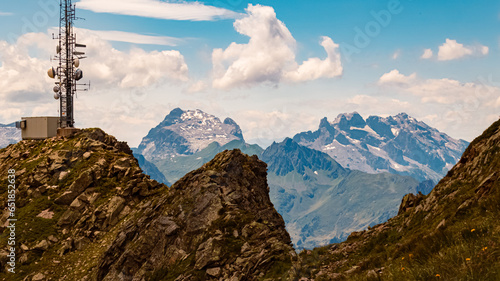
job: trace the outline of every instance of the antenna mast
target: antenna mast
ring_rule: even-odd
[[[83,78],[83,72],[78,68],[80,64],[80,59],[85,58],[85,53],[76,50],[79,48],[85,48],[86,45],[76,43],[76,35],[73,30],[74,22],[77,18],[75,12],[76,7],[73,5],[71,0],[60,0],[60,12],[59,35],[53,38],[58,40],[55,59],[59,62],[57,69],[51,68],[48,72],[49,77],[57,79],[56,85],[53,89],[55,93],[54,98],[60,100],[60,112],[59,128],[72,128],[74,125],[74,116],[73,99],[76,92],[78,91],[77,86],[88,86],[88,84],[79,84],[76,82]],[[87,89],[79,89],[86,91]]]

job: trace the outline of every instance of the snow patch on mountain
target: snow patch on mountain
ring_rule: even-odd
[[[293,139],[301,145],[327,153],[344,167],[371,173],[390,172],[405,175],[409,175],[421,181],[429,179],[437,183],[460,158],[468,143],[463,140],[456,140],[418,120],[403,113],[385,118],[376,116],[371,116],[365,120],[356,112],[338,115],[332,123],[325,118],[322,119],[318,130],[313,132],[309,131],[297,134]]]
[[[158,126],[150,130],[147,136],[143,138],[138,150],[147,160],[156,159],[164,159],[182,155],[191,155],[202,150],[212,143],[217,142],[222,146],[234,140],[243,140],[241,129],[232,119],[226,118],[223,122],[218,118],[213,115],[204,112],[200,110],[184,110],[177,108],[170,112]]]
[[[0,148],[2,148],[6,147],[10,144],[14,144],[18,142],[22,139],[21,134],[21,130],[20,130],[15,127],[15,123],[13,123],[6,125],[0,124]]]

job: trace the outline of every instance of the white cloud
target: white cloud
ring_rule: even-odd
[[[119,31],[113,31],[91,30],[86,30],[88,32],[95,34],[101,38],[105,40],[112,41],[125,42],[137,44],[163,45],[166,46],[176,46],[184,40],[172,37],[164,36],[156,36],[146,35],[134,33]],[[77,30],[85,30],[80,28]]]
[[[467,83],[463,83],[459,81],[446,78],[438,79],[419,79],[416,75],[416,73],[406,76],[395,69],[382,75],[378,82],[379,85],[397,90],[401,92],[408,92],[416,96],[420,97],[422,102],[427,103],[450,104],[461,102],[466,102],[472,99],[479,100],[486,99],[484,93],[491,97],[494,92],[500,95],[500,88],[493,87],[481,84],[469,82]]]
[[[86,52],[88,59],[83,60],[81,68],[86,76],[86,79],[90,79],[94,83],[104,86],[127,88],[146,87],[167,81],[188,81],[188,67],[179,51],[174,50],[156,51],[147,52],[139,48],[133,48],[127,52],[117,50],[112,47],[110,43],[100,38],[94,31],[82,30],[78,30],[82,43],[87,45]]]
[[[429,59],[433,57],[433,51],[430,49],[425,49],[421,57],[421,59]]]
[[[294,134],[313,128],[319,122],[318,118],[310,114],[298,112],[288,112],[285,110],[274,109],[269,111],[259,110],[247,110],[238,112],[237,116],[231,116],[240,126],[243,130],[245,139],[250,142],[258,144],[264,148],[271,144],[274,141],[280,141],[287,137],[293,137]]]
[[[500,106],[500,87],[484,79],[478,78],[479,81],[471,82],[463,82],[447,78],[435,79],[423,79],[419,77],[414,73],[407,76],[395,70],[383,75],[379,80],[379,85],[385,94],[396,94],[401,98],[405,99],[411,102],[411,106],[410,111],[416,112],[415,117],[422,119],[432,126],[455,137],[461,137],[471,141],[473,137],[478,135],[491,124],[491,116],[498,115],[498,109]],[[384,77],[393,77],[396,79],[381,79]]]
[[[98,13],[109,13],[154,18],[172,20],[210,21],[220,19],[237,18],[239,14],[229,10],[212,6],[208,6],[198,2],[177,2],[173,3],[155,0],[109,0],[105,1],[97,0],[82,0],[76,3],[77,8],[88,10]]]
[[[299,66],[297,70],[284,73],[284,78],[286,81],[299,82],[319,79],[320,78],[333,78],[342,75],[343,69],[339,49],[338,51],[339,45],[333,42],[331,38],[324,36],[323,35],[321,44],[327,53],[327,58],[323,60],[316,58],[310,58],[301,65]]]
[[[247,44],[232,43],[225,49],[214,49],[212,55],[214,81],[213,79],[213,88],[227,89],[244,86],[248,87],[263,83],[276,85],[282,80],[293,82],[312,80],[325,77],[329,78],[338,76],[342,74],[342,66],[337,44],[327,37],[322,37],[321,44],[327,53],[327,58],[323,60],[316,58],[311,58],[299,65],[295,60],[296,42],[284,23],[277,19],[273,7],[249,4],[246,17],[235,21],[234,26],[237,32],[250,38]]]
[[[4,12],[0,11],[0,16],[10,16],[14,14],[9,12]]]
[[[395,83],[393,84],[408,84],[415,80],[416,76],[416,73],[411,74],[410,76],[406,76],[402,74],[396,69],[382,75],[379,80],[378,83],[379,85]]]
[[[462,44],[457,42],[456,40],[446,39],[446,41],[443,45],[439,46],[438,60],[442,61],[459,59],[463,57],[472,55],[477,56],[486,56],[489,52],[489,47],[485,46],[479,44],[475,46],[465,46]]]
[[[12,45],[4,41],[0,41],[0,62],[1,60],[0,73],[0,99],[12,102],[30,101],[31,100],[35,101],[43,98],[45,93],[50,86],[50,80],[45,73],[50,66],[50,61],[34,57],[29,56],[29,49],[34,47],[42,50],[42,56],[49,57],[47,49],[50,44],[47,44],[48,38],[47,34],[37,33],[30,33],[19,37],[16,43]]]
[[[98,88],[141,88],[167,82],[188,81],[188,68],[182,55],[177,51],[157,51],[147,52],[138,48],[134,48],[127,52],[116,50],[106,41],[88,31],[78,29],[78,37],[83,39],[79,42],[87,45],[86,52],[88,59],[82,60],[80,68],[84,71],[84,80],[92,80],[92,84]],[[56,42],[46,33],[28,33],[19,37],[16,43],[10,44],[4,41],[0,41],[0,97],[2,99],[15,102],[44,100],[51,91],[53,80],[46,75],[47,69],[56,64],[47,60],[55,51]]]
[[[395,60],[399,58],[401,54],[401,49],[400,51],[399,49],[395,51],[392,56],[392,59]]]
[[[195,93],[202,92],[206,90],[207,90],[208,86],[204,81],[198,81],[193,83],[188,87],[188,88],[184,90],[187,93]]]

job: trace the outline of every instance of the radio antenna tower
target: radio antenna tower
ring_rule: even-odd
[[[59,128],[73,128],[75,122],[74,117],[73,99],[76,92],[80,90],[87,91],[91,84],[80,84],[76,83],[83,78],[83,72],[78,68],[80,64],[80,59],[86,58],[85,53],[77,50],[77,48],[85,48],[87,45],[77,44],[76,35],[73,30],[75,20],[80,19],[76,17],[75,12],[76,7],[73,5],[71,0],[60,0],[60,14],[59,33],[56,38],[53,33],[53,39],[58,40],[55,59],[59,63],[56,68],[52,67],[48,72],[48,76],[57,80],[53,89],[55,93],[54,98],[60,101],[60,106],[59,115],[60,113],[59,124]],[[77,89],[77,86],[85,86],[85,89]]]

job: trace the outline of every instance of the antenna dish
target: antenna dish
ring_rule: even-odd
[[[47,73],[50,78],[55,78],[56,74],[56,72],[54,68],[53,67],[49,69]]]
[[[59,98],[59,93],[55,93],[54,95],[54,99],[58,100]]]
[[[78,68],[80,64],[80,62],[78,58],[75,58],[73,64],[74,62],[74,66]]]
[[[83,71],[79,69],[78,68],[75,72],[75,80],[77,81],[82,79],[83,77]]]
[[[62,46],[58,45],[56,47],[56,52],[58,55],[61,51],[61,47]]]
[[[60,87],[58,86],[54,86],[53,90],[55,93],[59,93],[60,91]]]

